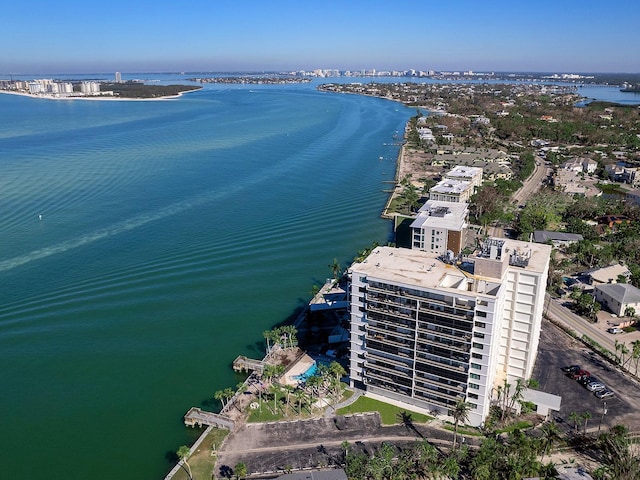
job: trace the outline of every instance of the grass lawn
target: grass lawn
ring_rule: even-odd
[[[415,412],[376,400],[362,396],[353,404],[338,410],[338,414],[342,415],[366,412],[379,412],[381,417],[382,425],[389,425],[401,423],[400,416],[401,412],[406,412],[410,414],[414,423],[424,423],[432,419],[430,416]]]
[[[217,451],[223,440],[230,432],[225,429],[218,429],[214,428],[204,440],[199,447],[187,460],[191,469],[192,475],[194,480],[210,480],[212,477],[212,473],[215,465],[216,457],[213,452]],[[190,480],[184,468],[181,468],[172,479],[177,480]]]
[[[523,420],[514,423],[505,427],[501,429],[496,430],[496,433],[506,433],[511,432],[515,430],[521,430],[528,429],[533,427],[533,423],[529,421]]]
[[[258,400],[252,403],[258,403],[259,408],[247,410],[247,422],[251,423],[301,419],[302,418],[308,418],[322,414],[323,408],[314,407],[314,411],[310,413],[308,404],[303,403],[301,413],[298,413],[298,403],[295,398],[291,397],[289,407],[287,410],[284,394],[279,394],[276,413],[273,413],[274,405],[273,399],[263,398],[261,402]],[[354,393],[351,389],[349,391],[343,383],[342,387],[343,393],[340,401],[344,401],[351,397]]]
[[[458,430],[458,434],[463,435],[472,436],[476,436],[480,437],[484,436],[480,430],[474,427],[470,427],[459,425]],[[447,422],[443,427],[445,430],[454,431],[454,424]]]

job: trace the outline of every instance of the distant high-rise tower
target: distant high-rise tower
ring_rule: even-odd
[[[121,77],[121,73],[119,72],[115,72],[115,82],[117,83],[121,83],[122,81]]]

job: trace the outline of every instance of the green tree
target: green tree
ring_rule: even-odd
[[[334,392],[337,398],[341,392],[341,388],[340,379],[347,373],[343,366],[337,361],[332,361],[329,367],[329,371],[334,377],[334,381],[333,383],[335,388]]]
[[[456,446],[457,439],[458,427],[460,422],[465,423],[468,421],[468,418],[471,407],[468,403],[462,400],[459,400],[451,412],[451,416],[453,417],[454,421],[454,432],[452,444],[452,450],[455,450]]]
[[[278,414],[277,402],[278,400],[278,395],[280,392],[280,386],[273,383],[270,387],[270,391],[273,396],[274,400],[273,409],[273,414],[276,415]]]
[[[338,280],[342,271],[342,267],[339,262],[337,258],[334,258],[332,262],[329,266],[333,274],[334,281]]]
[[[541,463],[543,460],[545,455],[547,455],[554,446],[560,441],[561,437],[560,432],[558,428],[556,423],[546,423],[541,429],[542,434],[541,443]]]
[[[234,469],[234,473],[237,479],[239,480],[247,476],[248,470],[246,464],[242,462],[240,462],[235,465]]]
[[[592,418],[592,414],[588,411],[586,411],[581,414],[582,421],[583,419],[584,421],[584,425],[583,434],[586,435],[587,426],[588,420]]]
[[[272,342],[274,336],[273,334],[273,330],[267,330],[263,332],[263,337],[265,338],[266,342],[266,352],[267,356],[270,353],[271,349],[271,340]]]
[[[578,426],[580,418],[580,416],[577,412],[573,411],[568,415],[569,420],[574,422],[574,433],[577,434],[578,432]]]
[[[183,461],[187,468],[185,469],[187,472],[190,480],[194,480],[191,472],[190,466],[188,463],[188,458],[191,454],[191,450],[188,446],[184,445],[180,446],[176,453],[180,460]]]
[[[223,411],[226,405],[226,401],[225,403],[226,398],[224,390],[219,390],[214,393],[214,399],[219,401],[222,405],[222,409]]]
[[[610,431],[601,435],[598,440],[599,449],[602,453],[604,458],[603,467],[600,473],[602,478],[609,480],[636,480],[640,467],[640,456],[635,449],[632,449],[628,434],[628,429],[622,425],[616,425],[610,429]]]
[[[640,340],[636,340],[632,342],[632,357],[635,362],[635,369],[634,373],[637,377],[638,371],[638,364],[640,360]]]
[[[635,317],[636,312],[634,307],[630,306],[627,306],[625,309],[624,314],[629,320],[634,317]],[[625,283],[623,282],[618,282],[621,283]]]
[[[306,397],[306,395],[305,391],[299,388],[297,388],[293,393],[293,394],[297,401],[298,407],[298,414],[301,415],[302,413],[302,404]]]

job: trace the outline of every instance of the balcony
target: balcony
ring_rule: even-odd
[[[376,380],[384,385],[391,386],[398,388],[410,388],[412,383],[410,378],[402,378],[396,375],[392,376],[396,378],[391,378],[385,375],[381,375],[378,371],[374,371],[366,370],[364,374],[365,378]],[[404,380],[404,382],[396,380],[400,380]]]
[[[416,362],[417,362],[437,368],[450,369],[454,372],[459,373],[468,373],[468,366],[462,363],[460,363],[443,358],[442,361],[427,358],[424,354],[419,353],[416,357]]]
[[[418,344],[432,345],[434,347],[450,349],[457,352],[462,353],[469,353],[471,349],[470,343],[455,342],[449,341],[441,337],[435,338],[428,338],[423,335],[419,335]]]
[[[412,369],[411,363],[406,363],[401,361],[389,358],[388,357],[379,355],[374,352],[368,352],[367,358],[378,365],[378,362],[391,364],[403,368]]]
[[[421,385],[416,381],[414,388],[415,391],[426,393],[440,398],[449,400],[455,403],[452,404],[457,403],[460,399],[464,399],[465,396],[463,392],[460,393],[452,392],[453,394],[441,392],[439,388],[435,390]]]

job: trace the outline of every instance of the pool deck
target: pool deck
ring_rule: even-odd
[[[299,381],[296,377],[300,376],[306,372],[317,362],[307,354],[303,354],[297,361],[293,363],[290,367],[282,376],[280,382],[285,385],[298,386]]]

